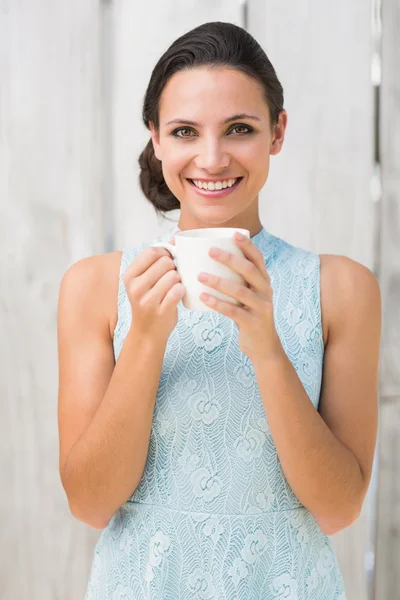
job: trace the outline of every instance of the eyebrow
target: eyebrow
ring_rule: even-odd
[[[239,113],[241,114],[234,115],[224,120],[221,124],[225,124],[235,120],[242,119],[248,119],[257,121],[261,121],[262,120],[258,117],[253,115],[249,115],[245,113]],[[200,124],[199,123],[181,118],[177,118],[167,122],[166,125],[169,125],[175,123],[182,123],[195,126],[200,126]]]

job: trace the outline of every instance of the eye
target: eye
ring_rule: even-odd
[[[189,132],[193,130],[190,128],[185,127],[181,127],[173,131],[171,135],[175,136],[176,137],[183,137],[187,138],[188,137],[193,137],[189,135],[178,135],[178,133],[183,132]]]
[[[246,129],[248,131],[242,132],[244,131],[240,132],[239,131],[239,135],[246,134],[246,133],[250,133],[252,132],[252,128],[246,125],[240,124],[232,128],[232,131],[237,129],[242,128]]]

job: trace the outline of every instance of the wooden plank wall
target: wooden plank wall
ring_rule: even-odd
[[[98,532],[71,518],[58,474],[56,308],[60,276],[73,261],[102,250],[104,236],[102,220],[102,130],[99,52],[99,1],[49,2],[45,0],[0,1],[0,270],[2,277],[0,320],[3,342],[0,346],[1,375],[0,380],[0,446],[1,468],[0,599],[5,600],[75,600],[83,598],[83,589],[92,557],[91,549]]]
[[[8,201],[0,204],[0,271],[7,274],[5,295],[0,304],[0,322],[8,340],[0,349],[2,359],[0,449],[8,493],[1,496],[0,507],[4,522],[1,535],[0,598],[7,600],[67,600],[83,598],[97,532],[71,518],[59,479],[56,413],[57,374],[56,353],[56,308],[59,280],[70,263],[92,254],[142,242],[171,223],[159,220],[139,190],[137,158],[150,135],[141,122],[142,99],[154,63],[173,40],[187,30],[206,21],[221,20],[243,24],[242,2],[229,0],[149,0],[144,4],[129,0],[86,0],[52,4],[44,0],[0,1],[0,113],[4,122],[0,129],[0,196]],[[373,213],[369,190],[372,167],[372,95],[370,83],[370,6],[360,0],[281,3],[277,0],[248,0],[248,28],[266,49],[284,85],[290,124],[283,153],[272,159],[270,177],[261,195],[261,219],[268,229],[292,243],[321,252],[343,253],[371,267],[373,262]],[[363,563],[370,521],[367,502],[360,522],[334,537],[350,600],[367,599]],[[390,257],[395,249],[394,233],[386,250]],[[392,292],[392,311],[394,316],[397,290]],[[387,410],[387,421],[393,422],[394,413]],[[397,281],[393,270],[388,289]],[[398,382],[393,388],[400,398]]]
[[[400,21],[400,0],[385,0],[382,4],[382,76],[381,91],[380,152],[383,194],[380,233],[380,275],[383,299],[383,330],[380,385],[381,408],[379,458],[379,479],[375,590],[375,600],[398,598],[400,593],[400,407],[400,102],[400,48],[399,43]]]

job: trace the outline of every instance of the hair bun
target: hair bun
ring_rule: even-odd
[[[139,183],[144,194],[153,205],[158,212],[166,212],[180,208],[180,202],[171,192],[166,183],[163,175],[161,163],[155,156],[152,140],[151,137],[138,159],[140,168]]]

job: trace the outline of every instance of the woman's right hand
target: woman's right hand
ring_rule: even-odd
[[[170,334],[176,325],[178,317],[177,305],[184,295],[185,290],[170,254],[166,249],[159,247],[146,247],[132,262],[123,273],[123,280],[132,310],[132,322],[131,327],[136,334],[159,338],[166,342]]]

